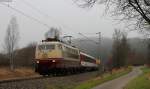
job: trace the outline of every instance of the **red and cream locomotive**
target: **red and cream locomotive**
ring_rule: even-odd
[[[100,64],[100,60],[93,57],[83,52],[82,52],[77,48],[66,44],[60,41],[52,39],[48,39],[44,41],[38,44],[37,43],[35,55],[36,67],[36,72],[38,72],[43,75],[47,74],[56,73],[64,74],[67,73],[74,73],[86,71],[95,70],[97,69],[99,64]]]

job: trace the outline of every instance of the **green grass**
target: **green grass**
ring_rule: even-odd
[[[150,79],[148,79],[148,74],[150,74],[150,68],[146,67],[144,67],[143,69],[142,67],[143,74],[142,74],[138,77],[129,82],[125,88],[123,89],[150,89]]]
[[[74,88],[72,89],[90,89],[98,85],[103,83],[114,79],[121,76],[126,74],[130,72],[131,70],[131,68],[129,68],[129,69],[121,71],[122,72],[118,72],[111,74],[104,75],[103,77],[98,79],[99,78],[95,79],[92,79],[88,81],[81,84]],[[150,89],[150,88],[149,87],[149,89]]]

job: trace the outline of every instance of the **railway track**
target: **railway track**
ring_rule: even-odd
[[[0,80],[0,84],[3,83],[16,82],[23,81],[36,79],[40,79],[45,78],[43,76],[39,75],[35,76],[26,77],[18,78],[12,78]]]
[[[15,82],[24,81],[32,80],[39,79],[47,78],[58,77],[64,77],[74,75],[78,75],[80,73],[76,74],[72,74],[66,75],[68,74],[64,75],[39,75],[27,77],[13,78],[6,79],[0,80],[0,84],[5,83]],[[80,74],[82,74],[81,72]]]
[[[15,82],[24,81],[32,80],[39,79],[48,78],[61,77],[65,77],[69,76],[67,77],[71,76],[75,76],[84,74],[89,73],[91,72],[84,72],[82,73],[70,74],[62,75],[64,74],[60,75],[57,74],[56,76],[55,74],[49,75],[38,75],[27,77],[22,77],[18,78],[20,77],[16,78],[12,78],[0,80],[0,84],[5,83]],[[94,72],[94,71],[93,70],[93,72]]]
[[[66,87],[71,87],[77,85],[82,82],[90,79],[95,77],[96,75],[97,77],[97,73],[96,71],[94,72],[88,72],[76,74],[65,75],[63,76],[64,75],[60,76],[62,75],[55,76],[57,75],[52,76],[54,75],[46,76],[44,77],[39,75],[37,76],[28,77],[20,78],[10,79],[4,80],[0,80],[0,89],[61,89],[58,87],[63,87],[63,89],[66,89]]]

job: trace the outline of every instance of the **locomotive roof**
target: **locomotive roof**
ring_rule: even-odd
[[[76,47],[74,47],[70,45],[66,44],[62,42],[56,41],[51,41],[47,42],[41,42],[37,45],[49,44],[61,44],[73,49],[77,49],[80,50]]]
[[[80,54],[87,56],[93,59],[97,59],[96,58],[83,52],[80,52]]]
[[[60,42],[56,41],[50,41],[48,42],[41,42],[37,45],[48,44],[60,44]]]

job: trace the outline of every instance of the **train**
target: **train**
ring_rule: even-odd
[[[35,71],[42,75],[57,74],[77,73],[86,71],[90,71],[97,70],[99,65],[100,65],[100,59],[96,59],[96,58],[82,51],[78,48],[67,44],[60,41],[50,40],[51,41],[45,40],[47,41],[43,41],[37,44],[35,54],[35,65],[36,63]]]

